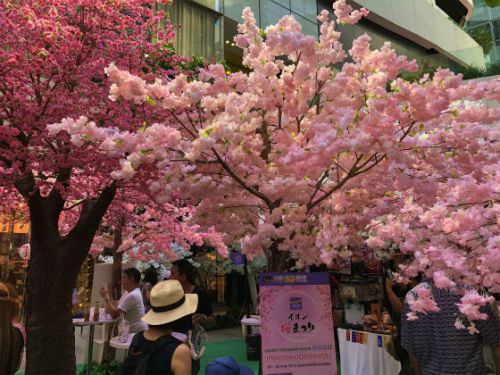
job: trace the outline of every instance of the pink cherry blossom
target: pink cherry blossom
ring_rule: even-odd
[[[369,13],[366,8],[362,8],[359,10],[353,10],[351,6],[347,4],[346,0],[338,0],[334,3],[333,7],[339,23],[356,24],[362,17],[366,17]]]
[[[463,323],[460,319],[457,319],[454,324],[455,328],[459,330],[466,329],[465,325]]]
[[[159,188],[166,198],[161,202],[147,188],[158,180],[166,181],[169,177],[153,163],[165,161],[170,147],[185,142],[178,129],[163,128],[163,108],[153,105],[169,96],[159,83],[184,73],[185,80],[192,80],[196,73],[184,64],[192,59],[179,56],[166,47],[176,34],[156,0],[42,0],[6,0],[0,2],[0,127],[0,192],[4,211],[23,215],[31,224],[29,277],[26,283],[28,311],[26,319],[28,336],[26,373],[46,373],[49,367],[53,373],[75,373],[74,348],[64,344],[64,336],[54,331],[70,333],[73,329],[70,308],[51,309],[51,317],[59,322],[57,327],[49,325],[40,331],[38,321],[47,321],[47,306],[70,306],[71,292],[81,265],[88,254],[96,256],[106,247],[116,247],[111,232],[118,233],[122,220],[125,244],[136,235],[136,230],[150,220],[160,222],[161,230],[148,232],[149,240],[157,245],[151,256],[156,258],[174,242],[187,247],[210,241],[224,255],[227,251],[219,232],[188,220],[179,224],[179,211],[170,207],[173,201],[183,209],[193,209],[192,203],[166,193],[163,185]],[[189,103],[188,94],[174,99],[174,103]],[[143,211],[154,212],[148,220],[139,213]],[[55,351],[39,347],[50,341]]]
[[[172,77],[146,77],[119,64],[107,65],[113,105],[128,104],[150,112],[154,120],[131,126],[87,113],[88,120],[61,120],[69,114],[52,121],[50,142],[69,142],[76,155],[92,153],[105,162],[106,177],[126,186],[143,180],[140,192],[163,206],[175,199],[195,205],[186,232],[193,226],[221,233],[215,244],[239,242],[249,257],[266,254],[272,270],[282,270],[289,254],[298,266],[329,261],[351,254],[375,253],[389,256],[388,246],[411,259],[400,267],[403,281],[421,274],[434,281],[437,288],[448,288],[464,295],[463,314],[470,319],[480,317],[481,302],[470,302],[470,289],[494,294],[500,284],[498,174],[499,157],[498,146],[500,110],[486,106],[480,100],[498,98],[499,78],[486,83],[466,82],[447,69],[439,69],[434,76],[410,83],[399,76],[402,71],[416,71],[417,63],[397,54],[388,42],[374,50],[369,37],[364,34],[344,49],[335,23],[322,12],[319,41],[303,33],[299,22],[289,15],[261,31],[250,9],[245,8],[236,43],[242,50],[245,72],[225,74],[222,65],[207,65],[195,81],[182,74]],[[353,9],[344,1],[338,1],[332,9],[341,23],[355,23],[366,11]],[[421,290],[411,302],[413,316],[438,309],[432,296]],[[165,234],[162,251],[168,252],[172,237]],[[202,240],[202,233],[190,237],[185,246]],[[142,258],[152,251],[144,238]]]

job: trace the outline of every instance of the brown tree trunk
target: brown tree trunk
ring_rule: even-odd
[[[86,201],[82,207],[79,220],[70,233],[63,237],[59,235],[58,223],[59,217],[64,205],[64,200],[55,189],[46,197],[42,197],[38,189],[30,194],[22,194],[27,198],[30,211],[31,229],[31,255],[27,283],[27,312],[26,375],[44,375],[75,374],[75,346],[71,307],[72,293],[80,267],[88,253],[94,236],[101,220],[114,197],[116,188],[112,185],[104,190],[97,200]]]
[[[79,253],[86,251],[57,245],[57,240],[48,238],[45,242],[32,234],[31,247],[31,256],[27,281],[27,341],[26,374],[75,374],[75,352],[74,327],[72,323],[71,299],[79,268],[74,261],[72,266],[65,259],[64,253],[75,251]]]
[[[121,285],[122,263],[123,255],[118,250],[122,243],[122,233],[123,229],[124,221],[123,217],[120,217],[115,227],[114,232],[113,258],[113,275],[112,290],[112,294],[115,299],[119,299],[121,296]]]
[[[268,272],[285,272],[287,269],[286,264],[289,253],[286,251],[282,251],[278,250],[278,246],[280,242],[279,240],[274,240],[270,247],[268,261]]]

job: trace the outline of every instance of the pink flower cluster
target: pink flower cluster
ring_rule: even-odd
[[[366,8],[362,8],[359,10],[354,10],[351,6],[347,4],[346,0],[336,0],[333,5],[334,12],[337,18],[339,23],[344,23],[352,25],[358,23],[362,17],[366,17],[369,13]]]
[[[438,70],[432,78],[426,77],[419,82],[409,82],[400,77],[401,71],[417,69],[416,63],[396,54],[388,43],[373,51],[368,35],[359,36],[347,53],[340,44],[335,22],[328,20],[328,12],[322,12],[319,42],[304,34],[299,23],[291,15],[260,31],[251,10],[245,9],[236,42],[243,51],[243,63],[249,71],[226,74],[222,66],[213,63],[200,71],[196,81],[181,74],[171,79],[160,77],[152,81],[127,72],[117,64],[108,66],[107,73],[112,87],[109,95],[117,103],[123,101],[153,112],[157,120],[144,123],[139,129],[117,128],[110,119],[103,124],[86,120],[66,120],[48,128],[59,139],[66,135],[82,150],[89,150],[114,161],[113,168],[107,169],[113,179],[124,184],[134,184],[146,175],[147,183],[140,186],[142,192],[162,204],[178,198],[195,206],[190,216],[190,224],[223,233],[225,243],[241,241],[243,249],[250,257],[265,254],[273,267],[279,269],[281,252],[289,252],[299,265],[326,262],[366,250],[388,254],[388,246],[412,257],[402,268],[401,279],[414,277],[421,273],[434,280],[437,287],[463,292],[474,289],[498,292],[500,272],[499,251],[498,148],[500,109],[486,106],[480,101],[499,99],[500,79],[484,82],[466,82],[448,70]],[[354,22],[367,11],[354,11],[342,0],[333,5],[340,22]],[[435,311],[434,301],[423,290],[414,303],[414,314]],[[222,237],[209,240],[222,246]],[[172,237],[165,237],[166,253]],[[474,315],[474,308],[466,308],[467,314]],[[341,69],[332,67],[343,61]],[[344,61],[349,54],[353,61]]]
[[[0,32],[3,36],[0,41],[0,98],[0,192],[5,210],[48,217],[41,225],[51,220],[58,222],[58,235],[67,237],[84,218],[89,208],[111,184],[117,187],[116,197],[104,217],[102,231],[96,235],[89,251],[93,257],[114,246],[114,235],[122,231],[125,246],[143,242],[132,239],[140,227],[152,227],[146,232],[158,251],[168,251],[171,243],[184,244],[211,242],[223,255],[227,250],[220,234],[208,226],[204,228],[188,219],[178,223],[180,209],[173,209],[165,202],[169,197],[158,190],[153,199],[148,188],[158,180],[168,179],[168,175],[157,168],[157,163],[164,162],[170,150],[183,141],[177,128],[169,130],[163,122],[163,109],[153,107],[154,98],[168,97],[169,93],[162,93],[162,81],[183,71],[190,80],[195,72],[183,68],[183,63],[190,60],[165,47],[174,37],[174,29],[162,10],[163,5],[172,5],[172,0],[122,0],[118,1],[96,0],[22,0],[0,1]],[[28,201],[39,192],[45,200],[54,195],[62,200],[58,203],[63,212],[52,210],[48,213],[40,206],[30,213],[27,206],[20,207],[19,202],[24,199]],[[179,207],[193,209],[189,202],[177,200]],[[149,215],[139,215],[140,209],[148,211]],[[112,85],[112,80],[121,81],[120,85]],[[159,227],[153,229],[152,221]]]
[[[487,314],[480,311],[481,307],[483,307],[490,303],[494,302],[494,297],[490,296],[485,296],[480,294],[475,290],[467,290],[464,294],[458,307],[460,312],[466,316],[471,320],[484,320],[488,318]]]
[[[417,313],[421,313],[426,314],[429,312],[435,312],[440,310],[437,304],[432,296],[432,292],[430,288],[421,287],[416,289],[416,297],[411,294],[407,294],[406,301],[410,307],[411,312],[407,313],[407,320],[414,320],[418,319]]]

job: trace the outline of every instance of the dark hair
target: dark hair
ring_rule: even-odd
[[[196,285],[196,270],[194,266],[186,259],[179,259],[179,260],[172,262],[172,265],[177,267],[181,275],[186,275],[187,281],[191,284]]]
[[[125,274],[130,278],[134,280],[136,284],[139,284],[141,277],[141,275],[139,271],[135,268],[130,268],[123,270],[124,275]]]
[[[16,317],[18,310],[18,304],[11,301],[0,301],[0,347],[2,348],[0,351],[0,374],[10,374],[15,373],[18,368],[19,360],[21,353],[21,347],[22,339],[19,330],[12,326],[12,319]],[[8,292],[3,294],[3,297],[17,298],[17,294],[14,285],[7,282],[1,283],[7,288]]]
[[[144,275],[143,280],[145,283],[150,283],[153,287],[158,281],[158,273],[157,269],[152,266],[150,267],[144,271]]]
[[[173,330],[174,328],[173,322],[169,322],[167,323],[158,325],[154,325],[148,324],[149,327],[153,329],[164,330]]]
[[[165,330],[171,330],[175,332],[185,332],[186,327],[191,325],[191,323],[192,315],[190,314],[188,315],[182,316],[182,317],[174,321],[159,325],[150,325],[148,326],[152,329]]]

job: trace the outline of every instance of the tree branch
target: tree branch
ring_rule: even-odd
[[[263,160],[265,160],[267,164],[269,161],[269,155],[271,151],[271,145],[267,122],[263,119],[262,125],[258,132],[261,136],[263,141],[263,147],[260,154]]]
[[[366,162],[361,166],[357,168],[357,171],[356,171],[354,176],[364,173],[368,171],[377,165],[386,158],[386,155],[384,155],[379,159],[377,158],[377,154],[375,154],[374,157],[375,157],[375,161],[374,163],[363,170],[364,169],[360,169],[365,165],[366,165]],[[372,157],[373,159],[373,156]]]
[[[254,188],[246,184],[244,180],[235,173],[229,166],[221,157],[213,147],[212,150],[216,158],[223,168],[242,188],[246,190],[251,194],[259,198],[266,203],[266,204],[271,211],[275,208],[275,203],[271,201],[268,197],[258,191]]]
[[[340,189],[347,181],[353,177],[358,169],[357,165],[363,156],[364,155],[360,155],[356,160],[352,166],[347,174],[334,186],[325,194],[316,200],[307,205],[307,212],[308,212],[318,205],[320,203],[325,200],[329,197],[336,191]]]
[[[64,208],[65,200],[62,195],[60,189],[60,184],[66,191],[69,187],[72,168],[61,168],[55,173],[57,174],[56,181],[49,194],[46,199],[50,206],[51,214],[59,220],[59,216],[63,209]]]
[[[21,178],[15,182],[15,187],[24,198],[29,201],[31,195],[35,190],[36,185],[35,180],[33,173],[29,171]]]
[[[193,133],[190,129],[185,126],[185,125],[174,112],[175,111],[171,110],[170,113],[174,118],[180,125],[184,130],[186,130],[195,140],[197,137],[197,135]]]
[[[86,200],[83,199],[73,204],[68,207],[64,208],[63,211],[69,211],[74,208],[78,206],[83,204]]]
[[[308,202],[307,205],[308,206],[309,206],[320,189],[324,182],[328,177],[330,172],[330,169],[328,169],[324,171],[322,175],[318,180],[315,186],[315,190]]]
[[[69,241],[75,240],[82,241],[85,246],[90,247],[94,236],[102,219],[115,196],[117,188],[116,184],[114,181],[112,184],[103,189],[103,190],[97,199],[89,199],[84,201],[78,222],[68,235],[66,236]]]

